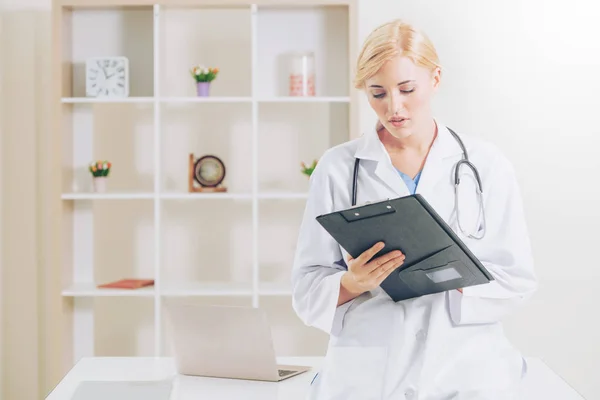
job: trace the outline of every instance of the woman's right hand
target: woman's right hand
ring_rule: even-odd
[[[373,259],[371,258],[384,247],[384,243],[378,242],[355,259],[350,256],[347,261],[348,271],[342,276],[341,283],[341,290],[339,298],[338,305],[342,304],[358,296],[363,293],[377,288],[393,271],[404,263],[405,256],[401,251],[397,250],[392,251]]]

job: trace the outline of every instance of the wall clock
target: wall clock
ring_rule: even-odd
[[[189,161],[189,192],[225,192],[227,189],[222,184],[226,174],[226,167],[222,160],[216,156],[212,155],[205,155],[197,159],[194,156],[194,154],[190,154]]]

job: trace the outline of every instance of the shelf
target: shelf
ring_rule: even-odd
[[[202,199],[229,199],[250,200],[254,197],[252,193],[226,193],[161,193],[158,198],[165,199],[183,200]],[[256,198],[264,200],[307,199],[309,193],[305,192],[258,192]]]
[[[216,96],[202,97],[182,96],[180,97],[162,97],[157,100],[161,103],[251,103],[254,99],[251,97],[238,96],[236,97]],[[303,97],[281,96],[279,97],[269,97],[256,99],[258,103],[292,103],[296,102],[301,103],[349,103],[351,98],[342,96],[334,97],[311,96]],[[70,104],[97,104],[108,103],[112,104],[125,103],[154,103],[155,97],[136,97],[114,98],[69,97],[63,97],[60,102]]]
[[[65,193],[60,197],[64,200],[126,200],[149,199],[154,199],[154,193]]]
[[[186,200],[202,199],[211,200],[218,199],[223,200],[227,199],[240,200],[251,200],[253,197],[252,193],[182,193],[173,192],[171,193],[162,193],[158,194],[152,193],[65,193],[60,197],[64,200],[130,200],[147,199]],[[298,199],[300,200],[307,199],[309,193],[303,192],[259,192],[256,197],[262,200],[291,200]]]
[[[259,284],[259,296],[291,296],[292,292],[291,283],[266,282],[264,282]]]
[[[308,198],[308,192],[258,192],[260,193],[256,196],[260,199],[267,200],[288,199],[292,200],[293,199],[299,199],[304,200]]]
[[[62,296],[67,297],[149,297],[154,296],[155,291],[153,286],[133,290],[127,289],[97,288],[95,283],[77,283],[72,285],[68,288],[62,291]]]
[[[310,164],[329,148],[350,139],[350,112],[354,99],[350,83],[349,52],[355,41],[349,30],[349,9],[346,5],[296,1],[296,5],[193,5],[149,4],[138,6],[63,7],[55,14],[60,50],[54,68],[60,71],[57,125],[52,138],[61,144],[62,153],[50,167],[61,171],[61,222],[54,229],[62,235],[57,274],[77,283],[60,290],[62,298],[73,298],[73,360],[96,355],[168,355],[165,304],[171,302],[242,305],[266,308],[272,320],[276,347],[281,353],[303,355],[325,350],[328,337],[300,323],[291,306],[291,274],[298,232],[310,187],[310,179],[302,173],[300,163]],[[88,98],[85,88],[85,59],[100,56],[124,56],[129,59],[130,75],[129,98]],[[225,163],[224,192],[188,192],[189,156],[215,155]],[[309,51],[316,55],[316,96],[289,97],[290,53]],[[189,69],[196,64],[219,68],[219,76],[211,83],[209,97],[199,97]],[[156,286],[132,290],[96,288],[98,283],[114,281],[119,277],[156,277]],[[105,192],[96,192],[88,168],[93,160],[109,160],[113,165]]]
[[[205,283],[201,282],[184,282],[180,283],[165,284],[164,288],[161,288],[161,295],[166,296],[248,296],[252,296],[252,286],[250,283],[220,282]]]
[[[228,97],[220,96],[198,97],[188,97],[184,96],[182,97],[164,97],[160,98],[160,103],[248,103],[252,102],[252,97]]]
[[[233,199],[248,200],[252,198],[252,194],[242,193],[203,193],[168,193],[160,194],[161,199],[183,200],[204,199]]]
[[[342,96],[337,97],[313,96],[300,97],[288,96],[280,96],[278,97],[274,97],[260,98],[257,102],[264,103],[292,103],[296,102],[301,103],[349,103],[351,98]]]
[[[136,97],[114,98],[103,98],[81,97],[63,97],[61,100],[62,103],[77,104],[97,104],[108,103],[112,104],[125,103],[150,103],[154,102],[154,97]]]
[[[161,291],[162,296],[176,297],[197,296],[225,297],[234,296],[252,296],[253,292],[253,288],[251,283],[222,282],[202,283],[204,282],[187,282],[183,283],[174,283],[166,285]],[[258,294],[262,296],[286,296],[291,295],[291,288],[290,284],[280,283],[271,283],[267,282],[259,284]]]

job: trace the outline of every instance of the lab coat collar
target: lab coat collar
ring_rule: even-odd
[[[389,154],[385,148],[378,135],[377,130],[382,125],[378,122],[374,128],[365,134],[361,139],[354,156],[363,160],[368,160],[375,161],[377,164],[374,169],[375,174],[398,196],[406,196],[411,193],[393,165]],[[437,119],[435,121],[438,128],[438,132],[431,147],[421,174],[420,182],[417,188],[417,193],[424,193],[431,189],[437,176],[444,165],[444,159],[457,155],[462,154],[462,149],[445,125],[441,124]]]
[[[383,161],[387,161],[391,163],[391,159],[378,135],[378,128],[382,127],[378,121],[374,128],[365,133],[361,138],[355,154],[356,158],[375,161],[379,162]],[[435,119],[438,129],[438,133],[430,150],[429,156],[434,155],[443,159],[458,154],[462,154],[461,148],[446,126]]]

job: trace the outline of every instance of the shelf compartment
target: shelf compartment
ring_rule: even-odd
[[[196,84],[189,71],[195,65],[220,68],[215,80],[210,83],[210,97],[246,97],[251,96],[252,77],[251,72],[251,18],[250,7],[203,8],[163,6],[160,16],[160,45],[161,63],[160,67],[161,95],[167,97],[181,97],[196,98]]]
[[[349,113],[349,105],[344,103],[321,103],[302,102],[298,103],[267,103],[259,105],[258,116],[258,183],[260,192],[282,192],[307,193],[309,188],[309,178],[301,172],[301,162],[310,165],[314,160],[318,160],[327,149],[343,142],[349,137],[349,125],[347,121]]]
[[[136,297],[122,298],[103,296],[101,297],[75,297],[70,300],[73,306],[73,337],[72,360],[75,364],[83,357],[132,356],[153,356],[155,352],[156,333],[154,329],[154,302],[152,298]]]
[[[199,103],[195,104],[161,104],[161,170],[162,192],[188,193],[189,159],[190,152],[197,159],[205,155],[213,155],[220,158],[225,165],[225,176],[223,184],[227,189],[227,194],[251,193],[252,187],[252,104],[229,104]],[[201,193],[208,195],[225,195],[225,193]]]
[[[174,356],[173,341],[173,327],[169,315],[167,305],[170,304],[203,305],[230,306],[235,306],[252,307],[252,296],[234,296],[230,297],[221,295],[212,297],[210,296],[197,296],[193,295],[188,297],[179,296],[175,297],[165,297],[162,302],[161,313],[163,316],[161,325],[162,337],[162,348],[163,350],[161,356],[172,357]]]
[[[252,280],[252,203],[218,199],[213,201],[192,202],[181,200],[164,201],[161,205],[161,280],[165,289],[183,287],[190,282],[210,282],[211,285],[218,284],[224,287],[250,287]],[[200,288],[192,284],[192,288]]]
[[[283,301],[280,297],[266,296],[261,296],[259,300],[259,307],[266,311],[268,322],[271,327],[274,348],[277,356],[323,356],[326,352],[329,338],[327,334],[312,327],[306,326],[298,317],[292,307],[291,300]]]
[[[107,200],[99,202],[63,202],[63,208],[65,237],[63,251],[63,256],[65,273],[70,277],[63,295],[70,296],[91,296],[115,293],[126,294],[112,290],[95,288],[91,282],[104,283],[131,278],[154,279],[154,239],[155,229],[153,217],[154,213],[154,205],[153,201],[139,200],[124,201],[118,200]],[[152,289],[144,288],[145,293]]]
[[[86,76],[85,65],[87,57],[123,56],[127,57],[129,62],[129,97],[151,97],[154,93],[153,83],[154,79],[154,45],[153,41],[154,31],[153,6],[139,6],[137,7],[111,7],[95,8],[77,7],[65,11],[62,36],[63,42],[63,61],[71,66],[64,77],[63,97],[86,98]]]
[[[79,193],[83,196],[94,194],[92,176],[89,170],[89,163],[99,160],[109,160],[112,165],[108,179],[106,193],[97,193],[101,195],[121,197],[123,193],[148,193],[154,191],[154,148],[153,144],[154,122],[154,108],[152,104],[135,104],[131,103],[117,104],[64,104],[65,120],[63,126],[63,152],[65,159],[63,170],[63,193]]]
[[[148,298],[126,298],[103,297],[94,299],[94,337],[95,341],[94,356],[99,357],[107,357],[116,356],[127,357],[154,356],[155,337],[157,334],[154,330],[154,302]]]
[[[291,69],[290,54],[298,52],[313,52],[315,63],[315,84],[316,96],[349,96],[350,68],[348,31],[349,27],[348,7],[344,6],[302,6],[298,7],[286,6],[258,6],[257,19],[257,60],[258,94],[259,98],[269,98],[289,95],[289,77]]]
[[[261,200],[259,204],[258,243],[259,284],[260,292],[271,293],[281,293],[284,289],[291,292],[290,282],[298,234],[305,207],[305,201],[299,200],[281,202],[276,200]]]

